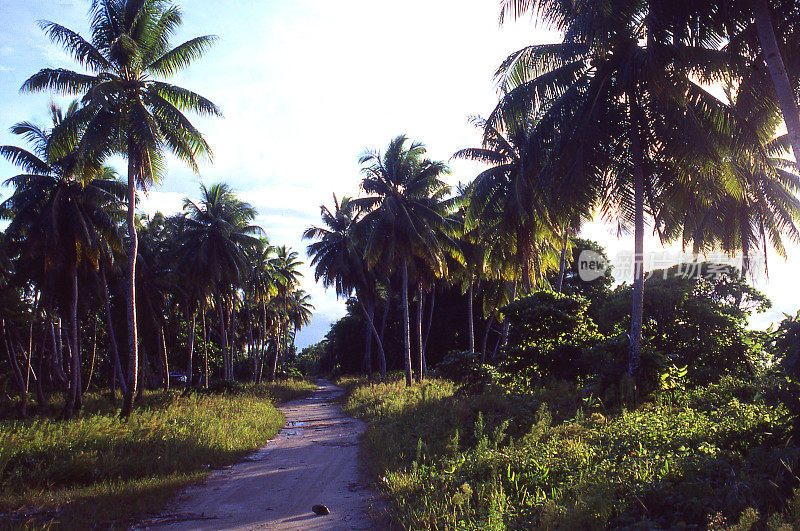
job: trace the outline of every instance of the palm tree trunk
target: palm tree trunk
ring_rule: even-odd
[[[368,323],[374,320],[374,302],[370,300],[367,306],[367,320],[368,324],[366,336],[365,354],[364,363],[366,372],[370,381],[372,380],[372,358],[371,354],[372,340],[373,339],[372,334],[371,325]]]
[[[628,92],[628,102],[630,106],[631,120],[630,128],[632,153],[634,168],[634,274],[630,342],[630,348],[628,373],[635,383],[639,368],[641,351],[641,336],[643,316],[644,278],[644,183],[643,152],[639,135],[639,126],[640,122],[634,89],[630,88]]]
[[[404,365],[406,386],[412,386],[412,380],[410,338],[409,305],[408,296],[408,283],[407,260],[404,256],[402,262],[402,294],[403,314],[404,336]]]
[[[474,325],[473,302],[473,286],[470,278],[470,283],[468,289],[468,324],[469,346],[469,351],[474,354],[475,351],[475,342]],[[485,348],[484,350],[484,356],[485,354]]]
[[[43,371],[44,365],[45,341],[46,341],[45,337],[47,333],[46,323],[43,323],[42,333],[41,333],[39,353],[37,366],[38,376],[36,379],[36,387],[37,403],[43,408],[46,404],[46,399],[43,388],[44,370]]]
[[[487,346],[488,338],[491,327],[494,322],[495,318],[494,314],[492,314],[486,323],[483,335],[482,343],[481,356],[481,365],[485,364],[487,350]]]
[[[557,284],[557,292],[560,293],[562,292],[564,276],[565,276],[567,243],[569,239],[569,232],[565,231],[560,254],[559,263],[559,272]]]
[[[417,305],[415,331],[417,342],[418,351],[417,362],[417,373],[416,378],[418,382],[422,382],[424,375],[424,345],[423,341],[422,328],[424,309],[424,295],[422,281],[417,281]]]
[[[125,379],[120,360],[117,345],[115,331],[112,318],[105,267],[101,260],[100,267],[100,279],[102,283],[102,287],[103,301],[105,306],[107,329],[112,362],[114,368],[113,372],[119,377],[120,388],[123,395],[127,395],[127,383]]]
[[[67,380],[64,370],[63,354],[62,335],[61,317],[59,316],[57,322],[51,323],[53,338],[53,362],[55,374],[62,388],[66,388],[67,384]]]
[[[90,385],[93,374],[96,358],[96,352],[97,330],[97,320],[96,316],[93,316],[93,327],[92,350],[92,355],[89,374],[87,380],[84,390],[87,391]]]
[[[222,297],[217,293],[216,299],[216,303],[218,316],[220,337],[222,344],[223,372],[223,377],[226,381],[230,379],[230,372],[228,350],[228,345],[226,321],[224,317],[224,313],[222,305]]]
[[[391,293],[392,293],[390,280],[387,277],[387,289],[385,306],[383,312],[380,332],[377,338],[377,342],[379,347],[381,379],[384,383],[386,380],[386,376],[387,366],[385,354],[383,347],[383,340],[391,299]]]
[[[161,356],[162,365],[163,373],[163,387],[164,391],[169,391],[169,369],[168,356],[166,347],[165,336],[163,326],[159,326],[158,331],[159,349]]]
[[[279,355],[280,329],[280,325],[278,325],[278,329],[276,334],[275,349],[274,356],[272,359],[269,382],[273,382],[276,380],[278,359]]]
[[[137,329],[135,295],[135,268],[138,250],[138,240],[135,222],[135,208],[137,167],[133,144],[128,144],[128,158],[127,223],[129,243],[127,262],[127,276],[126,281],[127,297],[128,342],[129,368],[128,387],[121,412],[121,418],[127,418],[131,413],[137,392],[138,380],[138,352]]]
[[[758,36],[773,83],[778,100],[787,129],[796,162],[800,163],[800,114],[794,94],[777,41],[767,0],[752,0],[752,4]]]
[[[363,304],[360,298],[357,297],[367,321],[373,337],[375,338],[379,353],[381,377],[381,381],[386,382],[386,361],[383,347],[383,343],[380,335],[374,324],[374,302],[373,302],[371,311],[368,311]]]
[[[205,309],[201,310],[202,322],[202,336],[203,344],[204,366],[204,378],[203,387],[206,388],[208,387],[209,379],[209,366],[208,362],[207,341],[206,322],[205,313]]]
[[[247,352],[252,369],[253,373],[253,379],[255,382],[255,373],[256,359],[254,353],[254,344],[252,330],[252,322],[251,307],[246,304],[246,298],[243,298],[247,311],[247,329],[248,333]]]
[[[423,345],[423,367],[425,372],[424,376],[427,377],[427,346],[430,335],[432,325],[433,315],[435,308],[435,301],[436,299],[435,294],[436,292],[435,287],[431,290],[430,299],[430,304],[428,312],[428,317],[426,325],[426,330]]]
[[[234,352],[236,349],[235,322],[235,301],[232,296],[230,307],[230,323],[229,346],[230,358],[229,362],[231,379],[236,379],[236,375],[234,359]]]
[[[80,353],[78,348],[77,329],[78,328],[77,321],[78,284],[77,267],[73,265],[71,269],[71,275],[70,298],[68,309],[69,328],[68,333],[70,343],[71,359],[71,376],[68,394],[65,407],[64,415],[67,419],[71,418],[74,412],[80,381],[79,375],[80,371]]]
[[[7,329],[4,320],[0,320],[0,336],[11,370],[12,379],[16,384],[19,390],[21,401],[20,405],[22,417],[25,417],[27,413],[27,395],[24,386],[24,380],[20,369],[16,359],[16,355],[10,329]]]
[[[187,373],[188,376],[187,387],[192,386],[193,378],[193,359],[196,319],[196,310],[190,307],[189,303],[187,301],[188,323],[188,350]]]

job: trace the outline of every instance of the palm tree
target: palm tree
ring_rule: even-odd
[[[278,360],[281,355],[281,346],[287,346],[289,321],[289,301],[291,294],[299,284],[301,274],[298,268],[304,263],[298,260],[298,253],[289,249],[285,246],[276,247],[275,269],[279,278],[278,289],[278,296],[276,300],[276,309],[278,313],[277,328],[276,349],[270,375],[270,381],[274,381],[276,376]]]
[[[260,331],[258,355],[253,355],[253,363],[254,379],[256,383],[260,382],[268,347],[268,332],[269,328],[268,313],[269,303],[277,296],[279,285],[283,278],[279,276],[277,269],[278,265],[275,255],[276,248],[271,246],[266,239],[262,239],[261,249],[255,250],[252,258],[250,275],[247,282],[245,293],[252,307],[248,309],[248,319],[251,319],[250,314],[252,309],[258,310],[260,307]],[[253,323],[248,323],[252,331]]]
[[[709,137],[713,122],[725,114],[724,105],[693,81],[695,77],[706,83],[718,78],[728,70],[728,54],[697,45],[689,33],[666,36],[644,1],[608,0],[602,6],[530,0],[507,0],[503,12],[518,16],[526,9],[536,9],[570,37],[561,44],[530,46],[511,55],[498,70],[503,98],[493,116],[535,112],[536,125],[529,135],[528,144],[550,144],[551,156],[546,172],[563,174],[564,182],[575,181],[596,193],[595,202],[602,201],[607,215],[615,216],[622,228],[634,227],[634,275],[630,346],[629,374],[635,380],[639,368],[643,304],[645,203],[653,213],[657,210],[660,189],[682,169],[678,163],[699,158],[722,159]]]
[[[359,223],[360,217],[353,201],[345,196],[340,203],[334,194],[334,211],[321,205],[321,217],[324,227],[314,226],[308,228],[303,234],[304,239],[314,239],[318,240],[309,245],[307,252],[315,269],[315,280],[321,280],[326,288],[333,286],[337,296],[350,297],[354,291],[367,323],[367,346],[365,355],[369,370],[371,366],[371,340],[373,336],[378,346],[382,382],[386,377],[386,361],[382,340],[375,326],[374,319],[374,310],[377,293],[377,281],[373,272],[368,269],[364,256],[364,225]]]
[[[250,252],[260,248],[262,243],[258,236],[263,230],[252,223],[257,211],[250,205],[240,200],[227,184],[219,183],[208,187],[201,185],[201,199],[197,203],[187,198],[184,202],[184,210],[186,217],[186,228],[181,234],[176,268],[190,277],[199,281],[202,287],[213,287],[223,356],[223,375],[225,379],[233,378],[233,358],[229,344],[225,316],[227,307],[233,308],[232,300],[236,289],[248,274]]]
[[[506,252],[513,248],[526,293],[530,293],[535,285],[544,281],[544,275],[551,262],[553,246],[552,241],[557,237],[553,230],[552,214],[546,202],[546,190],[541,181],[530,177],[535,168],[541,167],[547,153],[529,150],[527,127],[522,114],[518,114],[502,123],[505,134],[495,125],[480,118],[474,118],[473,123],[484,131],[483,145],[479,148],[469,148],[456,152],[453,157],[485,163],[491,165],[473,180],[465,190],[465,231],[472,233],[487,245],[487,252]],[[532,272],[535,280],[531,282]]]
[[[64,69],[44,69],[30,77],[22,86],[23,91],[55,90],[60,93],[83,95],[82,108],[63,126],[67,134],[79,127],[85,128],[80,150],[101,155],[120,152],[128,161],[127,218],[128,238],[127,299],[128,339],[130,384],[121,414],[125,418],[131,412],[136,391],[138,359],[135,296],[135,264],[137,253],[137,239],[135,221],[135,197],[137,188],[144,189],[164,173],[164,150],[168,149],[196,172],[198,157],[212,153],[204,138],[182,113],[186,110],[206,115],[221,115],[219,109],[210,101],[188,90],[155,79],[173,75],[201,56],[216,41],[214,36],[197,37],[173,48],[169,46],[170,38],[181,24],[181,11],[164,0],[93,0],[91,11],[91,43],[72,30],[52,22],[42,22],[41,27],[53,41],[63,46],[89,73],[80,73]]]
[[[440,178],[449,171],[444,164],[423,158],[426,150],[423,144],[414,141],[406,148],[407,138],[402,134],[391,141],[385,153],[367,152],[359,159],[365,176],[361,187],[369,196],[352,200],[355,206],[364,212],[361,222],[370,229],[364,252],[370,269],[381,261],[396,267],[399,263],[402,285],[406,385],[410,386],[412,382],[408,293],[408,265],[415,257],[424,261],[441,276],[446,271],[445,250],[456,246],[449,234],[454,232],[454,220],[447,218],[454,203],[443,200],[449,189]],[[418,378],[422,378],[422,358],[418,364]]]
[[[97,160],[84,158],[77,152],[79,135],[55,137],[53,131],[77,112],[74,103],[66,113],[52,105],[53,129],[47,130],[26,122],[15,125],[11,131],[30,140],[34,147],[33,152],[14,146],[0,146],[0,153],[26,172],[6,180],[6,184],[14,187],[14,193],[0,205],[0,217],[11,220],[5,233],[17,250],[21,268],[38,277],[39,290],[48,292],[48,296],[57,300],[69,327],[68,346],[71,353],[71,375],[65,409],[65,417],[72,416],[76,402],[80,403],[80,352],[78,346],[78,284],[79,270],[85,267],[95,272],[107,248],[117,248],[122,244],[117,229],[124,189],[113,171]]]

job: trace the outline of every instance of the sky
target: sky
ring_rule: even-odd
[[[142,196],[142,210],[151,214],[158,210],[168,214],[179,212],[184,197],[197,198],[200,185],[225,181],[260,211],[257,220],[273,244],[292,246],[307,263],[302,231],[319,220],[320,204],[332,204],[332,194],[357,196],[360,177],[358,158],[366,149],[382,149],[398,133],[426,143],[431,158],[450,162],[450,184],[472,180],[481,168],[472,163],[448,160],[456,150],[478,144],[480,135],[467,118],[489,113],[498,99],[492,75],[505,56],[527,44],[557,42],[558,35],[528,19],[499,26],[499,0],[405,0],[401,3],[376,0],[227,0],[177,0],[185,15],[174,44],[205,34],[219,35],[219,42],[201,59],[169,80],[199,93],[221,106],[224,118],[191,117],[214,150],[213,162],[202,164],[198,175],[172,158],[167,177]],[[19,87],[32,74],[44,67],[80,68],[58,46],[51,44],[36,22],[43,19],[60,23],[88,37],[89,0],[1,0],[0,5],[0,144],[20,143],[7,129],[23,119],[47,125],[49,101],[65,102],[69,100],[47,94],[19,94]],[[770,254],[768,279],[761,273],[755,284],[773,300],[773,310],[751,319],[752,327],[763,327],[797,311],[800,287],[792,267],[800,253],[791,248],[787,260]],[[312,296],[315,311],[312,323],[297,335],[299,348],[319,341],[337,318],[344,314],[344,302],[315,282],[312,271],[305,264],[303,286]],[[581,234],[605,244],[613,263],[633,247],[630,235],[618,237],[615,224],[598,220],[586,226]],[[678,259],[679,249],[672,245],[664,252],[655,235],[648,235],[646,251],[657,251],[658,260]],[[12,165],[0,160],[0,181],[17,173]],[[10,189],[0,187],[0,200],[9,195]],[[628,275],[616,274],[622,282]]]

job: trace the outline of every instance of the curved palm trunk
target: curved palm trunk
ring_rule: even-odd
[[[158,330],[159,348],[161,356],[161,361],[163,372],[163,389],[168,392],[169,388],[169,365],[163,326],[159,326]]]
[[[569,239],[569,231],[565,231],[564,238],[563,238],[559,261],[559,272],[557,284],[557,292],[560,293],[562,292],[564,276],[565,276],[567,243]]]
[[[128,147],[128,183],[127,198],[128,206],[126,222],[128,230],[129,243],[126,274],[128,337],[129,374],[126,393],[121,414],[122,419],[128,417],[132,410],[137,391],[139,377],[138,372],[139,359],[138,354],[137,329],[135,295],[135,267],[138,250],[138,238],[135,223],[136,167],[133,146]]]
[[[775,34],[767,0],[752,0],[752,5],[755,17],[756,27],[759,39],[773,83],[778,100],[787,129],[796,162],[800,163],[800,114]]]
[[[193,360],[196,318],[196,312],[187,302],[188,322],[188,352],[187,371],[188,379],[187,386],[191,386],[193,381]]]
[[[97,321],[96,317],[93,317],[93,326],[92,349],[92,354],[89,375],[88,375],[86,384],[84,387],[84,392],[88,390],[91,383],[95,365],[96,357],[97,328]]]
[[[367,310],[360,298],[356,297],[366,318],[372,335],[375,339],[379,352],[380,366],[382,382],[386,380],[386,363],[381,336],[374,324],[374,302],[370,311]]]
[[[470,280],[468,291],[468,323],[469,345],[469,351],[473,354],[475,351],[475,342],[474,325],[473,302],[473,286]],[[484,350],[484,358],[485,356],[485,347]]]
[[[403,256],[402,263],[402,293],[403,315],[404,337],[404,365],[406,386],[412,386],[412,380],[410,338],[409,307],[408,294],[408,283],[407,260]]]
[[[635,385],[639,370],[641,351],[641,337],[643,316],[644,272],[644,183],[643,152],[639,135],[639,114],[633,89],[628,90],[628,102],[630,106],[631,120],[631,145],[634,169],[634,273],[629,362],[628,373]]]
[[[102,283],[102,290],[103,298],[106,314],[106,320],[108,332],[109,346],[111,354],[113,368],[112,372],[119,378],[119,383],[122,394],[127,395],[127,387],[118,352],[115,331],[112,318],[105,268],[101,261],[100,268],[100,279]]]

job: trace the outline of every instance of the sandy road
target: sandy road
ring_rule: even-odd
[[[241,463],[212,473],[204,484],[188,489],[161,516],[142,523],[138,528],[178,530],[212,529],[217,530],[262,529],[286,530],[290,529],[317,530],[362,529],[380,529],[384,527],[373,520],[375,499],[369,489],[358,459],[358,438],[365,428],[362,422],[344,415],[335,400],[345,392],[326,380],[318,380],[319,388],[312,397],[292,401],[280,406],[287,422],[283,430],[272,440]],[[331,515],[317,516],[311,511],[314,504],[324,504],[331,510]]]

